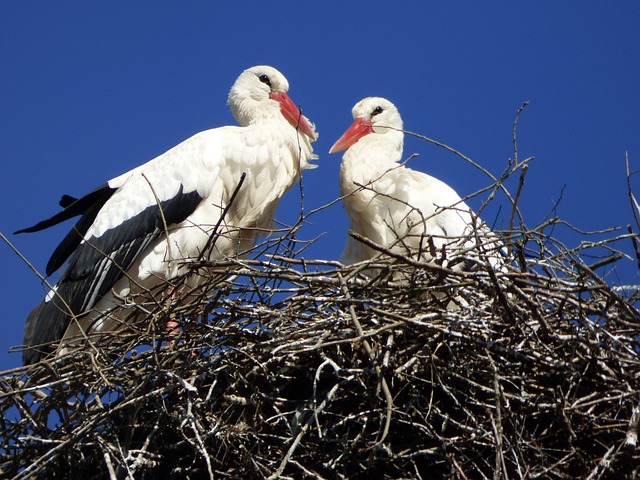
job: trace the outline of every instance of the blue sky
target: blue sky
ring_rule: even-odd
[[[384,96],[397,104],[407,129],[451,145],[497,175],[513,154],[511,132],[516,110],[527,100],[531,101],[519,122],[519,154],[533,157],[520,206],[530,227],[541,221],[562,195],[556,214],[584,231],[625,226],[633,221],[626,190],[625,154],[628,150],[632,169],[640,169],[640,2],[492,2],[490,9],[482,2],[386,2],[369,0],[313,2],[44,2],[0,2],[0,149],[4,178],[0,196],[0,229],[40,271],[71,223],[37,234],[14,236],[10,233],[56,213],[60,194],[80,195],[109,179],[156,156],[201,130],[234,123],[225,101],[230,87],[241,71],[256,64],[272,64],[289,78],[291,97],[316,124],[321,137],[315,144],[319,168],[304,174],[305,210],[329,203],[337,197],[340,155],[328,155],[329,148],[351,122],[350,109],[364,96]],[[21,343],[24,318],[43,296],[42,283],[4,243],[0,247],[3,334],[0,338],[0,370],[20,365],[20,355],[6,353],[10,347]],[[405,156],[418,153],[409,165],[446,181],[464,196],[486,185],[488,179],[460,159],[419,139],[406,139]],[[325,232],[305,257],[336,259],[342,250],[349,221],[338,203],[313,217],[300,234],[308,239]],[[299,210],[299,189],[294,189],[281,203],[276,217],[286,222],[295,219]],[[606,278],[615,283],[640,283],[637,267],[627,260]],[[506,224],[506,214],[496,208],[482,215],[499,228]],[[564,228],[554,233],[571,247],[581,239]],[[640,197],[640,178],[635,180],[636,195]],[[618,246],[631,254],[630,242]],[[476,208],[482,199],[469,201]]]

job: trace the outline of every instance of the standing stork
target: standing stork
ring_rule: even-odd
[[[402,119],[396,107],[385,98],[369,97],[357,102],[352,111],[354,122],[331,148],[329,153],[335,153],[346,149],[341,165],[340,188],[343,203],[350,220],[350,229],[377,245],[403,255],[416,255],[423,260],[430,261],[437,257],[451,258],[457,255],[488,262],[493,268],[502,264],[499,240],[447,184],[424,173],[410,169],[399,163],[402,157],[404,136]],[[349,264],[367,260],[378,254],[377,250],[349,236],[341,258],[342,263]]]
[[[82,345],[82,338],[90,334],[116,329],[122,320],[115,318],[112,311],[123,299],[144,291],[187,272],[188,262],[202,258],[212,260],[246,255],[259,236],[271,229],[275,210],[281,198],[298,180],[302,170],[316,167],[308,162],[315,158],[311,144],[316,138],[315,129],[287,95],[289,87],[287,79],[276,69],[268,66],[258,66],[245,70],[238,78],[228,94],[228,105],[240,126],[227,126],[200,132],[156,158],[106,183],[79,199],[64,195],[60,202],[63,212],[17,233],[38,231],[79,215],[80,219],[51,255],[45,274],[50,275],[70,259],[67,268],[46,297],[28,316],[25,327],[23,364],[33,364],[55,349],[55,343],[61,340],[60,352]]]

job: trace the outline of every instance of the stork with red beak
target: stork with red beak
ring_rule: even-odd
[[[295,184],[303,170],[315,167],[308,162],[315,158],[311,145],[317,136],[313,126],[287,95],[289,84],[280,72],[270,66],[256,66],[243,72],[231,88],[227,101],[233,115],[240,125],[216,128],[198,133],[160,156],[106,183],[79,199],[63,195],[60,204],[63,211],[36,225],[16,233],[38,231],[79,215],[80,219],[54,252],[45,271],[49,276],[70,258],[68,266],[44,301],[29,314],[25,328],[23,363],[32,364],[55,349],[55,343],[61,340],[61,352],[81,346],[82,340],[96,333],[116,329],[127,316],[126,310],[113,308],[161,283],[186,273],[190,261],[205,259],[210,260],[245,256],[259,236],[271,231],[275,209],[285,192]]]
[[[350,219],[350,229],[385,249],[431,262],[437,256],[450,266],[455,266],[451,260],[456,256],[457,269],[472,259],[473,263],[485,262],[494,267],[502,264],[499,240],[447,184],[427,174],[410,169],[401,164],[404,137],[402,120],[396,107],[385,98],[369,97],[357,103],[351,111],[355,120],[333,146],[329,153],[347,150],[341,163],[340,188],[344,206]],[[349,236],[340,261],[349,264],[371,259],[378,254],[377,250]]]

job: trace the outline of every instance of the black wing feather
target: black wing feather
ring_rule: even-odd
[[[69,310],[61,299],[65,300],[74,315],[79,315],[90,310],[113,286],[124,274],[148,246],[164,233],[163,213],[167,225],[177,224],[184,220],[195,210],[202,199],[195,190],[184,195],[182,185],[179,192],[172,198],[148,207],[140,213],[114,228],[107,231],[99,237],[92,237],[79,246],[71,259],[69,266],[57,283],[57,293],[51,301],[41,303],[29,316],[26,323],[24,345],[36,347],[23,351],[23,362],[27,364],[35,362],[54,349],[50,344],[61,339],[71,319]],[[40,345],[49,345],[49,347],[37,347]]]
[[[65,209],[50,218],[42,221],[33,226],[13,232],[15,234],[37,232],[56,225],[76,216],[83,214],[89,210],[94,205],[99,203],[102,206],[113,194],[116,190],[105,183],[79,199],[67,195],[63,195],[58,204]]]
[[[105,183],[79,199],[64,194],[59,203],[64,210],[50,218],[42,221],[31,227],[17,231],[15,234],[36,232],[53,226],[79,215],[83,215],[73,228],[64,238],[54,251],[45,269],[48,277],[64,264],[64,263],[80,244],[85,234],[94,221],[100,210],[117,189],[110,187]]]
[[[63,194],[59,201],[59,206],[63,208],[66,208],[78,200],[78,199],[69,195]]]

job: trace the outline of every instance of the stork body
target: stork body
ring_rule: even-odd
[[[341,164],[340,189],[344,205],[350,220],[350,229],[382,247],[401,254],[431,261],[436,257],[448,258],[474,250],[482,249],[491,266],[500,264],[498,239],[461,199],[451,187],[438,179],[400,164],[403,151],[403,122],[395,106],[385,98],[367,97],[353,107],[354,122],[332,148],[330,154],[347,149]],[[374,258],[378,251],[349,236],[340,260],[346,265]]]
[[[116,328],[120,320],[111,315],[110,310],[127,298],[187,272],[187,262],[199,259],[219,259],[246,255],[258,237],[270,231],[275,210],[281,197],[298,179],[302,170],[314,167],[307,162],[314,158],[311,143],[316,137],[313,127],[287,96],[288,82],[282,74],[271,67],[259,66],[247,70],[241,74],[230,91],[228,103],[240,126],[227,126],[198,133],[160,156],[112,180],[80,199],[64,196],[59,204],[65,209],[50,219],[23,231],[37,231],[77,215],[83,216],[54,252],[47,267],[48,276],[70,258],[68,266],[44,301],[31,312],[26,322],[24,343],[28,347],[23,354],[24,364],[34,363],[51,350],[50,343],[62,339],[62,349],[74,346],[71,338]],[[215,242],[206,243],[214,233]]]

